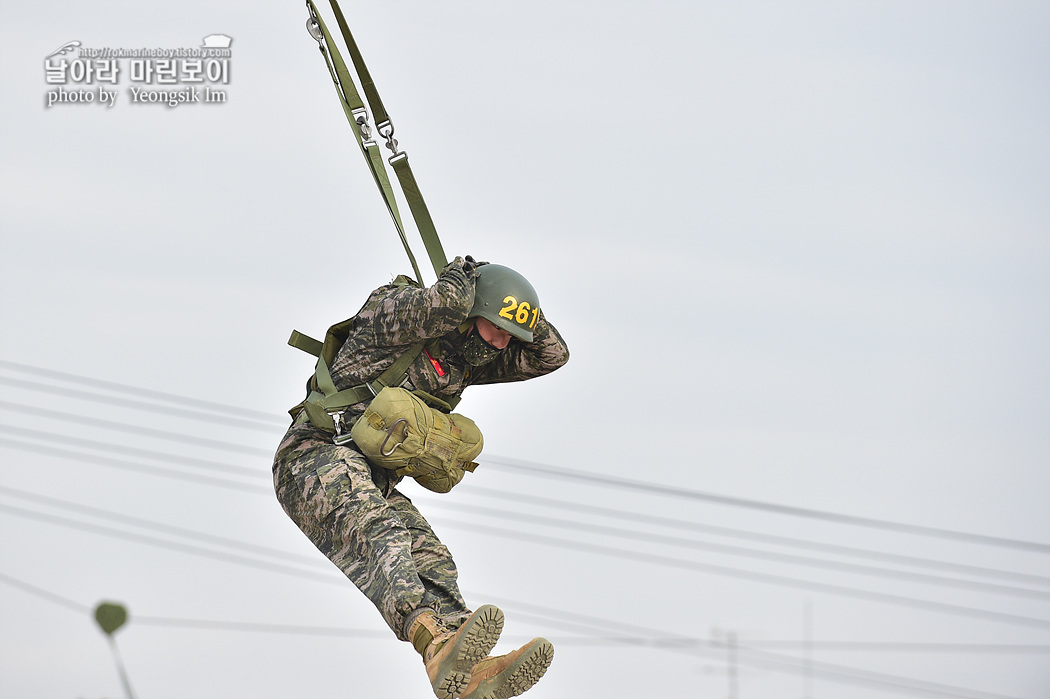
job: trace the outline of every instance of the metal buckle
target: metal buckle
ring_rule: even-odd
[[[351,114],[359,128],[363,142],[368,143],[372,143],[371,125],[368,120],[368,113],[363,107],[352,110]]]
[[[352,441],[352,437],[350,433],[344,433],[342,419],[345,409],[340,410],[327,410],[328,415],[332,418],[334,428],[333,443],[340,446]]]

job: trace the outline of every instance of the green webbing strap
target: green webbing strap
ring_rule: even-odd
[[[430,259],[436,274],[440,276],[441,271],[448,263],[431,216],[417,184],[409,164],[407,153],[402,152],[396,155],[389,160],[397,176]]]
[[[395,386],[399,384],[403,381],[408,368],[423,350],[425,343],[423,340],[414,344],[377,378],[372,383],[377,392],[383,388],[389,386]]]
[[[448,263],[433,222],[404,152],[395,152],[389,161],[394,168],[429,256],[436,275],[440,276],[441,272]],[[329,0],[356,71],[361,81],[363,90],[373,113],[378,129],[388,140],[388,146],[392,151],[396,151],[396,142],[393,138],[393,125],[387,113],[355,40],[336,0]],[[332,46],[333,56],[337,54],[335,48]],[[308,1],[313,9],[312,0]],[[326,39],[332,44],[326,33]]]
[[[319,356],[316,366],[315,375],[315,382],[317,389],[327,397],[335,395],[339,392],[332,378],[326,361],[323,356]],[[363,387],[358,386],[350,389],[356,393],[358,389]]]
[[[318,403],[325,409],[340,409],[370,399],[385,387],[398,385],[403,381],[409,367],[422,351],[425,343],[420,342],[413,345],[400,356],[381,375],[371,382],[371,386],[364,384],[340,391],[336,389],[326,362],[322,356],[318,358],[315,376],[317,388],[324,396]]]
[[[355,40],[336,0],[330,0],[336,19],[362,85],[362,89],[371,107],[376,124],[381,125],[390,121],[388,113],[387,113]]]
[[[322,354],[323,343],[293,329],[287,344],[318,357],[313,380],[314,389],[303,403],[292,410],[294,416],[301,406],[315,425],[324,428],[331,419],[328,410],[337,411],[358,403],[368,401],[386,386],[399,386],[404,380],[409,366],[425,348],[425,341],[414,344],[377,378],[370,385],[364,384],[338,391],[332,379],[329,368]],[[451,412],[462,399],[458,396],[443,400],[416,388],[413,392],[433,407]]]
[[[323,343],[296,330],[293,330],[288,342],[289,345],[306,352],[316,357],[320,357]]]
[[[382,161],[382,156],[379,146],[368,131],[362,134],[362,125],[367,129],[367,113],[348,70],[326,26],[311,0],[306,1],[312,19],[316,21],[323,38],[318,44],[326,66],[332,78],[338,97],[371,172],[383,198],[417,279],[422,283],[422,277],[415,258],[406,237],[393,190]],[[330,48],[331,61],[325,49],[326,44]]]
[[[423,350],[425,342],[419,342],[413,345],[400,356],[369,385],[363,384],[339,391],[336,387],[322,353],[323,343],[293,329],[288,344],[317,357],[314,379],[315,390],[322,395],[309,397],[307,401],[315,404],[326,410],[331,409],[341,409],[354,404],[369,400],[384,387],[398,385],[403,381],[409,366]]]

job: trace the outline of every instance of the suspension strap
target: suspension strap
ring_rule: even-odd
[[[440,272],[447,264],[447,258],[444,252],[431,216],[423,198],[409,164],[407,153],[399,152],[389,159],[399,181],[436,274],[440,277]]]
[[[354,39],[339,5],[336,0],[329,0],[344,40],[362,85],[362,89],[371,108],[378,128],[391,121],[380,97],[355,40]]]
[[[406,152],[399,150],[392,123],[337,1],[329,0],[365,96],[376,120],[376,127],[392,154],[389,159],[397,177],[436,275],[447,265],[447,259],[432,219],[410,167]],[[354,85],[353,80],[312,0],[307,0],[310,17],[307,27],[318,43],[349,121],[389,210],[418,280],[422,279],[398,214],[392,189],[367,122],[367,113]]]

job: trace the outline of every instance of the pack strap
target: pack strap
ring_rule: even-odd
[[[435,272],[438,277],[448,261],[430,214],[408,161],[407,154],[399,149],[394,134],[394,127],[337,1],[329,0],[343,39],[376,122],[376,127],[392,154],[389,161],[395,172]],[[310,12],[311,33],[319,44],[343,105],[359,143],[371,142],[370,126],[363,142],[361,132],[362,126],[367,126],[367,113],[360,102],[353,80],[312,0],[306,0]],[[422,280],[399,218],[395,216],[396,202],[376,147],[375,154],[362,146],[367,161],[394,219],[399,235],[412,263],[417,279]],[[321,38],[313,32],[312,25],[316,22]],[[332,59],[331,64],[327,56],[330,52]]]

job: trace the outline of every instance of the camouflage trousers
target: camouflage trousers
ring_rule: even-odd
[[[456,568],[450,553],[409,499],[394,488],[399,479],[393,472],[369,465],[365,457],[350,446],[334,446],[329,436],[304,422],[291,426],[277,451],[273,468],[275,491],[283,509],[318,549],[338,567],[375,605],[397,638],[408,641],[406,622],[424,609],[431,609],[451,628],[458,628],[470,614],[458,587]]]

